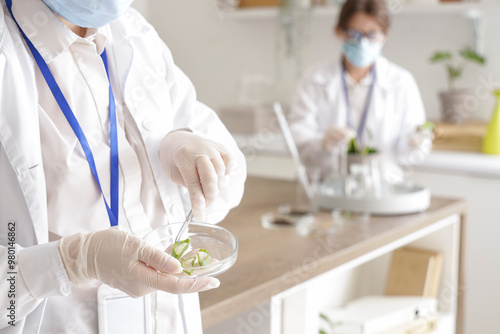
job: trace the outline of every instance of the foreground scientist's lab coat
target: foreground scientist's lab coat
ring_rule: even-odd
[[[47,299],[68,296],[72,290],[57,250],[57,242],[49,242],[49,230],[47,218],[47,199],[40,140],[38,95],[35,80],[35,65],[30,52],[26,49],[19,31],[2,2],[0,9],[0,243],[0,273],[1,308],[0,333],[37,333],[43,323],[44,327],[58,321],[70,325],[73,319],[43,317]],[[166,177],[158,157],[158,147],[162,138],[171,130],[187,127],[225,145],[233,150],[239,167],[236,174],[231,176],[230,182],[207,211],[207,222],[218,222],[227,214],[228,210],[238,204],[242,195],[245,176],[244,158],[235,143],[214,112],[197,101],[194,89],[188,78],[174,65],[170,52],[150,25],[132,8],[126,14],[109,25],[114,42],[106,47],[112,48],[115,58],[116,76],[120,82],[120,93],[143,140],[168,222],[182,221],[189,201],[185,189],[177,186]],[[188,299],[193,305],[186,305],[188,321],[196,323],[200,321],[200,313],[196,295]],[[156,327],[156,332],[167,333],[183,333],[178,327],[170,328],[164,324]],[[11,268],[7,259],[15,247],[15,266]],[[171,304],[177,305],[177,296],[164,294]],[[97,314],[87,314],[94,322]],[[7,324],[14,317],[15,327]],[[82,329],[75,328],[71,333],[76,333]],[[15,281],[14,288],[7,280]],[[86,308],[95,312],[97,307]],[[13,294],[8,296],[9,289]]]
[[[416,131],[417,127],[425,122],[425,112],[419,90],[413,76],[406,70],[390,62],[385,58],[379,57],[374,65],[376,77],[368,113],[364,135],[365,143],[367,132],[371,134],[370,142],[389,159],[393,162],[406,163],[413,159],[422,159],[428,152],[420,148],[416,149],[409,146],[407,137]],[[319,168],[325,173],[331,168],[332,156],[324,151],[321,144],[325,131],[333,125],[348,128],[347,107],[342,79],[342,63],[338,60],[332,60],[314,66],[307,72],[299,83],[291,104],[291,108],[289,117],[294,138],[298,146],[302,160],[310,168]]]

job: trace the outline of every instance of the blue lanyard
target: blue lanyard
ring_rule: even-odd
[[[370,71],[372,78],[372,80],[367,98],[362,114],[359,125],[357,131],[357,139],[359,143],[363,143],[363,135],[366,124],[367,117],[371,101],[373,90],[374,85],[376,80],[376,76],[374,67],[373,65]],[[344,92],[345,99],[346,103],[347,119],[348,126],[354,130],[356,130],[354,125],[352,112],[348,94],[348,90],[346,80],[346,71],[344,66],[342,73],[342,80]]]
[[[6,0],[7,7],[12,17],[16,23],[33,55],[38,66],[58,104],[78,139],[86,156],[88,163],[101,192],[108,214],[111,226],[118,226],[119,170],[118,145],[117,132],[116,107],[111,84],[109,84],[109,107],[110,129],[110,195],[111,209],[108,204],[102,190],[97,171],[94,158],[89,144],[85,136],[83,131],[62,92],[46,63],[38,51],[24,33],[14,17],[12,10],[12,0]],[[109,82],[109,75],[106,51],[105,49],[101,55]]]

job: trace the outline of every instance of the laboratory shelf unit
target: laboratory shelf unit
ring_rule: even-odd
[[[272,304],[272,311],[279,316],[272,317],[272,333],[292,334],[317,332],[320,311],[327,307],[341,306],[350,301],[364,296],[383,295],[386,279],[388,273],[392,251],[403,246],[409,246],[443,252],[445,260],[440,292],[438,298],[438,309],[440,313],[438,324],[438,330],[433,334],[456,334],[456,325],[457,313],[456,300],[458,281],[460,218],[456,215],[452,215],[425,228],[395,240],[325,273],[315,278],[298,285],[273,297]],[[298,314],[305,314],[305,317],[299,317]]]
[[[432,5],[410,5],[391,8],[391,13],[396,16],[403,15],[466,15],[477,12],[480,8],[480,4],[475,2],[446,2]],[[224,18],[235,20],[252,20],[273,19],[277,17],[279,13],[278,7],[250,7],[248,8],[237,8],[231,11],[224,13]],[[313,6],[311,11],[314,18],[324,18],[331,19],[337,17],[340,8],[335,6]]]
[[[425,212],[416,214],[395,216],[372,216],[368,224],[354,223],[339,225],[334,233],[304,237],[298,235],[294,229],[268,230],[261,226],[260,218],[263,213],[275,211],[282,204],[295,202],[297,186],[295,182],[251,177],[247,180],[245,193],[241,206],[231,211],[221,225],[235,234],[240,243],[239,259],[233,268],[220,276],[221,286],[217,289],[201,293],[200,300],[205,334],[236,333],[283,334],[318,333],[320,310],[329,307],[335,307],[364,296],[383,294],[393,251],[408,246],[442,252],[444,261],[438,296],[439,316],[438,329],[432,334],[445,334],[462,333],[462,315],[463,301],[461,287],[464,283],[462,249],[463,245],[462,234],[465,224],[466,207],[464,201],[444,198],[432,198],[430,208]],[[327,211],[316,215],[330,215]]]

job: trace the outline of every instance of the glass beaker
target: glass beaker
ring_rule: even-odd
[[[347,159],[347,163],[349,174],[345,177],[344,188],[344,197],[350,198],[354,201],[359,200],[359,210],[353,211],[340,208],[334,212],[337,218],[342,220],[345,223],[365,223],[369,221],[370,216],[370,212],[364,210],[361,199],[366,199],[382,196],[383,190],[383,184],[380,173],[379,162],[379,154],[348,154]]]
[[[379,198],[383,196],[386,190],[385,183],[383,179],[380,166],[382,157],[379,153],[372,153],[370,154],[348,154],[347,161],[348,167],[351,175],[353,174],[352,170],[352,166],[365,166],[363,167],[354,167],[356,170],[356,174],[360,174],[362,169],[362,173],[367,174],[371,180],[371,187],[368,195]]]
[[[354,163],[350,165],[350,174],[346,177],[345,182],[344,192],[346,197],[357,198],[361,198],[366,197],[372,194],[373,184],[371,173],[370,165],[362,164],[354,164]]]
[[[348,174],[347,165],[347,145],[345,144],[332,150],[331,156],[330,165],[328,170],[323,172],[324,175],[320,181],[318,190],[324,195],[329,196],[345,196],[344,189],[345,191],[344,183],[346,178]]]

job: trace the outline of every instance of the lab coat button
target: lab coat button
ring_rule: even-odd
[[[151,119],[145,119],[142,123],[143,127],[147,130],[150,131],[154,128],[154,121]]]
[[[71,292],[71,284],[68,282],[67,282],[60,286],[60,292],[65,296],[69,295]]]
[[[181,205],[177,203],[172,203],[169,208],[169,211],[170,215],[176,219],[184,216],[184,213]]]

